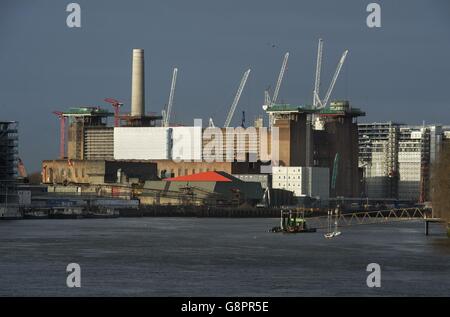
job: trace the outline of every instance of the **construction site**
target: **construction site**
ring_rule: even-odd
[[[333,91],[348,54],[348,49],[342,55],[327,89],[321,98],[321,77],[323,40],[319,39],[311,102],[290,104],[277,102],[289,58],[288,52],[283,56],[281,68],[273,92],[266,89],[262,106],[265,115],[256,119],[252,126],[245,126],[245,118],[239,127],[230,127],[251,69],[244,72],[224,124],[216,127],[215,118],[210,118],[207,127],[196,121],[193,126],[182,126],[171,121],[171,114],[174,106],[178,69],[174,67],[167,105],[162,109],[146,110],[145,93],[145,61],[143,49],[132,49],[131,104],[129,112],[124,111],[126,103],[113,98],[104,98],[105,106],[77,106],[54,112],[59,121],[59,157],[42,161],[42,185],[47,193],[47,203],[41,192],[27,200],[26,206],[51,204],[58,207],[90,202],[94,197],[123,208],[128,203],[132,206],[190,206],[218,208],[279,208],[283,206],[323,209],[338,205],[342,208],[356,205],[360,208],[392,202],[413,204],[427,201],[429,196],[430,164],[438,153],[440,141],[446,137],[446,127],[411,127],[393,123],[380,124],[358,123],[358,119],[366,114],[346,100],[332,100]]]

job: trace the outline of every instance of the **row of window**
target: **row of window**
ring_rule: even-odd
[[[194,174],[199,173],[212,171],[216,171],[216,169],[211,169],[211,170],[208,168],[205,169],[201,168],[195,169],[194,167],[192,170],[188,169],[184,169],[178,168],[177,170],[177,174],[175,175],[175,169],[165,170],[158,170],[158,174],[159,176],[161,172],[170,172],[170,175],[180,176],[182,176]],[[191,170],[191,174],[189,173]],[[181,173],[184,172],[184,174]]]
[[[66,168],[62,168],[59,172],[60,172],[61,177],[67,176],[67,178],[71,178],[72,176],[72,170],[74,171],[74,175],[77,179],[78,178],[80,174],[78,168],[73,169],[69,168],[65,169]],[[83,167],[81,170],[81,177],[85,177],[85,170]],[[53,168],[50,168],[49,171],[50,175],[53,175]],[[57,169],[56,171],[58,171]]]
[[[278,184],[278,186],[282,186],[287,187],[285,186],[292,187],[300,187],[302,186],[302,182],[299,182],[295,181],[293,182],[279,182],[275,183],[274,181],[274,185]]]
[[[301,176],[299,175],[295,176],[288,176],[288,179],[301,179]],[[286,176],[276,176],[275,179],[286,179]]]

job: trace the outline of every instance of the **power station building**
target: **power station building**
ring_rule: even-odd
[[[278,166],[289,171],[302,170],[302,187],[291,191],[300,195],[313,195],[326,201],[330,197],[360,197],[360,176],[358,168],[358,131],[356,123],[357,118],[365,114],[357,108],[351,107],[347,101],[331,102],[330,106],[320,109],[310,106],[270,103],[262,107],[269,116],[269,127],[264,127],[260,119],[255,127],[241,128],[204,128],[200,126],[169,126],[164,117],[145,113],[145,88],[144,53],[142,49],[134,49],[132,59],[131,112],[127,114],[118,114],[119,103],[113,104],[117,109],[114,114],[99,107],[86,106],[74,107],[60,114],[61,124],[68,120],[67,156],[64,152],[64,142],[59,160],[47,160],[43,162],[43,182],[55,187],[59,185],[84,187],[90,184],[122,183],[120,173],[128,174],[130,185],[150,182],[146,175],[161,179],[175,178],[210,172],[222,172],[232,175],[246,175],[245,179],[252,179],[251,175],[270,174]],[[140,178],[129,175],[137,163],[142,173]],[[115,115],[115,127],[108,126],[108,118]],[[273,178],[269,178],[268,189],[272,188]],[[62,128],[62,141],[65,132]],[[280,189],[288,187],[279,185]]]
[[[107,126],[107,118],[113,114],[99,107],[80,106],[82,107],[72,107],[62,115],[69,120],[67,148],[67,157],[70,159],[83,159],[87,160],[104,159],[113,159],[113,128]]]
[[[317,110],[309,106],[275,105],[266,107],[272,126],[279,128],[279,165],[297,167],[317,167],[328,168],[330,181],[335,174],[335,187],[329,181],[329,197],[360,197],[360,183],[361,179],[358,167],[358,129],[356,119],[366,114],[360,110],[350,106],[348,101],[331,102],[330,107]],[[335,168],[334,163],[337,155],[340,157]]]

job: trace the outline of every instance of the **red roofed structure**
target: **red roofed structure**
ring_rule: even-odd
[[[166,178],[165,181],[182,182],[232,182],[232,180],[217,172],[213,171],[207,171],[209,172],[204,172],[190,175],[180,176],[172,178]]]

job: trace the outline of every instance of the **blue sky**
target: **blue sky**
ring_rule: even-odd
[[[179,71],[172,118],[176,122],[190,124],[194,118],[214,118],[217,125],[224,121],[243,72],[250,66],[252,71],[235,114],[234,123],[239,123],[242,109],[246,111],[247,122],[262,113],[263,92],[266,87],[274,87],[284,53],[290,51],[289,65],[279,96],[280,101],[303,104],[311,103],[317,41],[320,36],[325,40],[322,80],[322,96],[327,87],[342,52],[349,48],[349,54],[331,98],[348,99],[354,106],[362,108],[367,114],[363,121],[395,121],[418,124],[423,122],[450,124],[449,86],[450,82],[450,2],[417,0],[377,1],[346,0],[340,1],[269,1],[263,0],[247,1],[175,0],[153,1],[78,1],[81,7],[82,27],[78,29],[66,27],[66,6],[70,1],[2,1],[0,7],[0,120],[18,120],[20,125],[20,154],[29,171],[39,170],[41,160],[56,157],[58,152],[58,122],[52,111],[79,105],[111,106],[103,102],[104,97],[113,97],[126,103],[123,111],[129,111],[131,76],[131,52],[133,48],[144,48],[146,56],[146,110],[160,112],[168,99],[172,68],[177,65]],[[381,3],[382,28],[369,29],[366,25],[366,5],[371,2]]]

